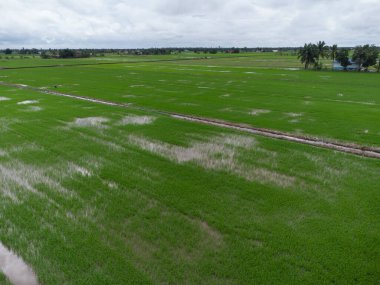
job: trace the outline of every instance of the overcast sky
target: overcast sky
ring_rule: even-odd
[[[185,46],[229,47],[236,46],[242,47],[273,46],[299,46],[306,42],[324,40],[329,44],[336,43],[341,46],[351,46],[368,43],[380,45],[380,0],[171,0],[0,0],[0,48],[12,47],[10,48],[33,47],[39,48],[54,47],[81,47],[85,48],[102,47],[125,48],[148,47]]]

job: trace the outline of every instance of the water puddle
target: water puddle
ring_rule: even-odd
[[[39,285],[36,276],[30,267],[19,257],[11,251],[9,250],[0,243],[0,270],[8,279],[13,285]]]

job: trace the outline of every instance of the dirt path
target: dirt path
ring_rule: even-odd
[[[214,119],[205,118],[182,114],[134,106],[128,104],[120,103],[83,96],[74,95],[38,88],[22,84],[18,84],[8,83],[0,81],[0,85],[31,90],[46,94],[65,97],[112,106],[134,109],[152,113],[152,112],[178,119],[216,126],[224,128],[237,130],[257,135],[299,143],[333,150],[357,155],[365,157],[380,159],[380,148],[371,147],[360,145],[353,143],[345,143],[322,139],[292,134],[284,132],[262,128],[258,128],[242,124],[235,123]]]

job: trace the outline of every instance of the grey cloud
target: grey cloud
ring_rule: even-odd
[[[298,46],[309,41],[324,40],[330,44],[353,45],[368,43],[380,45],[380,0],[295,0],[291,1],[279,0],[196,0],[189,1],[175,0],[49,0],[11,0],[0,2],[0,15],[2,24],[0,26],[0,47],[117,47],[121,48],[136,47],[188,46]]]

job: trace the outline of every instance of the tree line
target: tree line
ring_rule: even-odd
[[[338,62],[343,68],[345,70],[354,63],[356,63],[358,72],[362,70],[367,71],[369,67],[374,66],[379,73],[380,69],[379,49],[374,45],[368,45],[370,44],[356,46],[353,50],[346,48],[340,48],[335,44],[328,47],[324,41],[320,41],[316,44],[310,43],[305,43],[304,47],[301,47],[298,52],[298,57],[306,70],[312,67],[317,70],[322,69],[322,59],[331,59]]]

